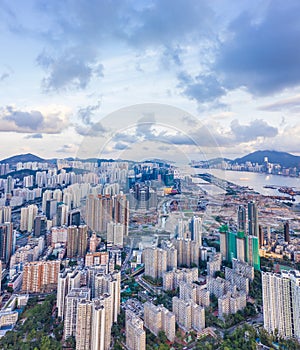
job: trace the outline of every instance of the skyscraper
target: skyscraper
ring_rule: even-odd
[[[246,233],[246,222],[247,224],[246,215],[246,209],[244,205],[240,205],[238,208],[238,231],[242,231]]]
[[[198,246],[202,246],[202,220],[200,217],[194,216],[193,217],[191,221],[191,234],[192,232],[191,238],[192,240],[197,242],[200,245]]]
[[[87,250],[88,244],[88,229],[87,225],[79,225],[78,228],[78,238],[79,236],[78,248],[77,252],[78,256],[83,257],[85,256]]]
[[[66,269],[60,273],[59,274],[58,278],[57,293],[57,301],[58,317],[64,318],[65,308],[65,299],[68,293],[74,288],[79,288],[80,286],[80,272],[77,270]]]
[[[129,215],[129,202],[126,197],[126,196],[121,194],[119,195],[114,196],[113,201],[113,214],[114,222],[119,223],[124,225],[124,235],[128,235]]]
[[[144,317],[145,327],[149,329],[153,334],[155,334],[157,337],[160,331],[164,331],[169,341],[173,342],[175,338],[175,330],[176,326],[175,315],[167,309],[161,305],[157,306],[147,301],[144,305]]]
[[[69,211],[67,215],[67,222],[68,226],[75,225],[75,226],[79,226],[81,222],[81,215],[80,210],[76,209]]]
[[[273,333],[277,330],[280,337],[294,337],[300,340],[300,271],[282,271],[281,274],[266,272],[262,272],[263,309],[264,317],[264,327],[268,332]]]
[[[89,300],[90,298],[90,289],[88,288],[73,288],[68,294],[66,297],[65,303],[64,326],[64,339],[68,339],[67,338],[72,336],[76,336],[77,314],[78,304],[79,304],[81,300]]]
[[[79,301],[77,308],[77,313],[76,336],[76,350],[83,350],[90,349],[91,347],[92,329],[91,324],[93,308],[93,302],[85,299]]]
[[[126,346],[128,350],[145,350],[146,348],[146,333],[143,328],[143,321],[135,315],[132,311],[127,309],[126,312]]]
[[[60,268],[60,261],[56,260],[52,261],[37,261],[24,264],[23,276],[22,291],[29,293],[30,292],[35,293],[42,292],[45,290],[52,290],[57,289],[57,285]]]
[[[258,237],[248,235],[250,236],[246,236],[246,260],[250,265],[254,267],[255,270],[260,270],[260,261],[259,248],[259,244]]]
[[[259,226],[259,248],[264,246],[264,233],[263,228],[260,224]]]
[[[100,297],[93,300],[92,319],[91,326],[92,330],[91,343],[91,350],[110,350],[111,336],[112,316],[111,307],[112,301],[111,303],[112,296],[108,295],[109,294],[105,294]]]
[[[76,256],[78,251],[79,240],[79,236],[77,226],[73,225],[74,226],[69,226],[67,229],[67,256],[68,258],[72,258]]]
[[[178,266],[183,266],[190,267],[193,265],[199,266],[199,253],[200,255],[199,248],[200,248],[199,243],[190,239],[176,239],[178,240],[174,240],[174,245],[177,250],[177,262]]]
[[[237,250],[237,259],[244,262],[245,260],[245,235],[244,231],[239,231],[237,234],[236,240]]]
[[[38,211],[38,207],[35,205],[28,205],[30,206],[21,208],[21,213],[20,230],[22,231],[26,231],[30,232],[33,230],[35,217],[37,216]]]
[[[68,206],[62,203],[58,205],[56,215],[56,226],[60,227],[58,226],[66,225],[67,221],[67,216]]]
[[[0,208],[0,224],[8,222],[11,222],[11,209],[13,209],[9,206],[4,206]]]
[[[110,195],[106,195],[104,196],[100,195],[96,196],[90,194],[86,202],[86,222],[90,229],[98,232],[102,232],[106,231],[107,225],[112,220],[113,210],[113,201]]]
[[[56,214],[57,206],[57,200],[55,199],[50,199],[46,201],[46,216],[48,220],[52,220],[55,214]]]
[[[287,220],[284,224],[284,238],[285,242],[290,243],[290,238],[289,227],[289,223]]]
[[[37,237],[43,236],[46,234],[47,230],[47,220],[46,216],[40,215],[39,215],[35,217],[34,224],[34,236]]]
[[[11,256],[13,252],[13,227],[12,223],[8,222],[4,223],[5,224],[0,225],[0,258],[5,265],[7,265]]]
[[[146,248],[143,252],[143,259],[145,266],[145,275],[152,277],[154,279],[161,278],[163,274],[163,272],[167,271],[167,251],[159,248]]]
[[[257,206],[255,202],[254,201],[250,201],[248,204],[248,234],[252,236],[258,237],[258,231],[259,233],[258,224],[258,215]]]

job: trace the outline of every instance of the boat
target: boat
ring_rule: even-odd
[[[273,185],[266,185],[262,187],[265,187],[263,188],[273,189],[277,189],[277,187]]]

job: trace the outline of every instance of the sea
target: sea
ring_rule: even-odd
[[[189,174],[209,173],[217,177],[231,182],[237,184],[241,186],[247,186],[257,192],[264,195],[280,195],[284,196],[285,194],[278,192],[278,187],[285,186],[293,188],[296,190],[300,191],[300,178],[277,175],[258,173],[241,171],[237,171],[216,169],[209,169],[191,168],[186,167],[182,170]],[[300,203],[300,197],[298,194],[295,198],[295,203]],[[267,188],[263,187],[266,186],[275,186],[277,189]]]

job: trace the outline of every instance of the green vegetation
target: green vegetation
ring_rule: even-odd
[[[233,333],[224,335],[224,339],[219,349],[224,350],[237,350],[235,349],[244,350],[256,350],[257,348],[257,344],[255,340],[257,336],[256,331],[253,327],[246,325],[243,326],[243,327],[235,329]]]
[[[6,336],[0,339],[0,348],[4,350],[57,350],[62,349],[61,342],[63,331],[63,323],[51,316],[56,299],[56,295],[54,294],[46,297],[45,301],[41,303],[37,303],[37,298],[30,298],[26,308],[22,314],[14,330],[6,333]]]
[[[260,271],[255,271],[254,279],[251,283],[250,281],[249,295],[256,300],[256,303],[258,307],[261,307],[262,305],[262,280]]]
[[[151,276],[144,275],[143,278],[145,280],[149,283],[155,286],[161,286],[163,281],[162,282],[162,278],[153,279]]]
[[[118,320],[117,324],[113,324],[111,332],[112,337],[114,340],[114,345],[113,350],[119,350],[123,349],[122,345],[121,344],[126,342],[125,335],[125,312],[122,308],[120,311],[120,313],[118,316]]]
[[[220,253],[220,244],[214,241],[215,240],[210,240],[206,238],[204,239],[204,243],[205,241],[208,247],[214,247],[218,253],[219,251]]]
[[[300,350],[300,344],[296,341],[292,339],[284,340],[277,337],[279,336],[268,334],[264,328],[257,330],[253,327],[246,324],[234,330],[231,334],[227,333],[224,334],[224,338],[219,349],[222,350],[234,350],[238,349],[245,350],[257,350],[257,342],[261,342],[263,344],[267,346],[272,350],[276,348],[280,350]]]
[[[244,321],[249,317],[257,315],[256,314],[256,310],[254,306],[250,303],[247,303],[247,306],[242,310],[236,311],[238,312],[234,314],[230,314],[226,316],[224,321],[213,315],[213,311],[217,308],[217,299],[214,297],[212,301],[212,306],[206,310],[205,314],[205,318],[206,326],[213,326],[218,327],[223,329],[227,329]]]
[[[225,279],[225,273],[222,271],[216,271],[215,274],[214,278],[215,276],[215,278],[219,277],[223,279]]]
[[[156,300],[154,300],[154,304],[157,305],[162,305],[168,309],[168,310],[172,311],[172,296],[165,293],[158,295]]]

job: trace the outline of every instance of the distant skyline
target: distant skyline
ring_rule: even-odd
[[[298,114],[300,110],[300,29],[299,22],[300,4],[297,0],[279,1],[234,1],[230,0],[192,1],[181,0],[151,1],[88,1],[2,0],[0,4],[1,55],[0,60],[0,115],[1,159],[17,154],[29,152],[45,158],[57,158],[83,156],[121,157],[139,160],[152,157],[174,160],[212,158],[219,156],[235,158],[260,149],[278,150],[300,155],[300,122]],[[124,119],[123,110],[135,111],[133,119]],[[155,113],[148,110],[155,107]]]

